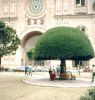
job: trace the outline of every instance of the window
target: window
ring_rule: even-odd
[[[55,15],[62,15],[63,9],[63,1],[65,0],[55,0],[54,3],[54,9]],[[67,1],[68,0],[66,0],[66,1]]]
[[[85,32],[85,27],[83,27],[82,26],[81,31]]]
[[[3,4],[2,8],[3,7],[2,11],[4,12],[5,13],[3,14],[8,16],[9,10],[9,5],[8,1],[6,1],[1,4]]]
[[[36,66],[40,65],[38,66],[44,66],[44,60],[40,60],[38,61],[34,61],[34,65]]]
[[[76,0],[76,6],[85,6],[85,0]]]
[[[78,26],[77,28],[84,32],[86,31],[86,27],[84,26]]]
[[[39,20],[41,21],[40,24],[43,25],[44,23],[44,19]]]
[[[14,15],[16,11],[16,7],[15,3],[11,3],[10,6],[10,13]]]
[[[3,8],[4,14],[8,14],[8,5],[4,5]]]
[[[92,6],[94,12],[95,10],[95,0],[93,0],[93,5]]]

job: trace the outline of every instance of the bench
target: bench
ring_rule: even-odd
[[[61,73],[60,76],[60,78],[66,80],[70,79],[71,80],[75,80],[76,79],[75,75],[72,74],[72,72],[64,72],[66,73]]]

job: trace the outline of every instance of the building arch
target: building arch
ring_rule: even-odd
[[[26,43],[27,45],[27,41],[29,41],[32,37],[32,40],[34,36],[35,37],[34,40],[37,41],[39,39],[36,37],[40,37],[43,33],[38,31],[33,31],[28,33],[22,38],[21,43],[21,45],[24,49],[25,47]],[[32,41],[31,40],[31,42],[32,42]]]
[[[21,59],[20,57],[21,62],[20,65],[25,65],[25,63],[29,63],[27,56],[27,51],[28,51],[32,48],[34,48],[37,41],[44,32],[46,32],[47,29],[43,27],[36,25],[34,26],[32,26],[28,27],[21,32],[19,36],[21,40],[21,48],[20,46],[21,50]]]
[[[24,36],[31,32],[36,32],[34,31],[39,32],[43,33],[46,32],[47,28],[37,25],[33,25],[35,26],[31,26],[26,28],[19,34],[19,38],[22,40]]]

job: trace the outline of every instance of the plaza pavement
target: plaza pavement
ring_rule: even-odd
[[[24,82],[30,84],[43,86],[58,87],[90,87],[95,86],[95,82],[91,82],[91,79],[84,78],[80,78],[76,77],[76,80],[57,80],[51,81],[49,78],[49,77],[48,73],[36,73],[34,74],[33,72],[32,76],[25,76],[23,80]]]
[[[0,72],[0,75],[10,75],[23,76],[23,80],[22,81],[28,84],[30,84],[42,86],[57,87],[91,87],[95,86],[95,81],[93,82],[91,82],[91,78],[82,78],[76,77],[76,80],[56,80],[52,81],[49,79],[49,75],[48,72],[34,72],[33,71],[32,76],[26,75],[25,77],[25,74],[21,72],[22,73],[17,72],[13,73],[15,72]]]

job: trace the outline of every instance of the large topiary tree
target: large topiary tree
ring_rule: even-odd
[[[88,60],[94,57],[94,51],[91,44],[89,40],[85,34],[85,33],[81,31],[78,29],[77,29],[70,27],[57,27],[50,29],[46,31],[38,41],[35,48],[35,59],[40,60],[48,60],[57,59],[61,60],[61,66],[60,64],[61,69],[61,73],[65,72],[66,68],[65,60]]]

